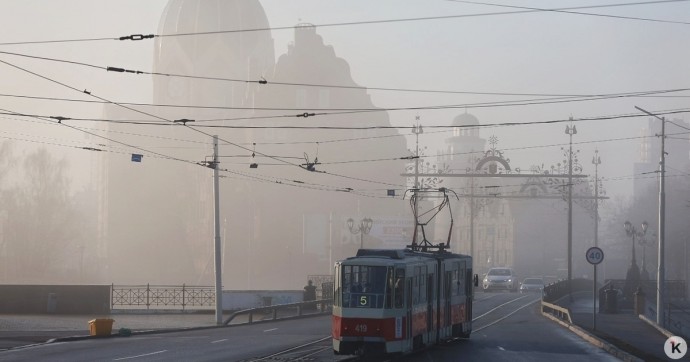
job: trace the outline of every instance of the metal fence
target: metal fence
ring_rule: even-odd
[[[153,308],[172,309],[180,308],[184,310],[189,307],[208,307],[203,309],[215,307],[215,288],[211,286],[189,286],[185,285],[177,286],[153,286],[149,284],[143,285],[113,285],[111,287],[111,309],[123,308],[128,309],[149,309]]]
[[[569,294],[570,292],[591,291],[593,286],[593,281],[588,279],[578,279],[571,279],[571,283],[567,280],[561,280],[545,286],[544,289],[543,300],[550,303],[553,303],[559,299]]]

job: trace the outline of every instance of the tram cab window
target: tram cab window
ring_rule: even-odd
[[[384,266],[353,266],[347,265],[342,267],[342,306],[353,308],[383,308],[385,301],[388,268]]]

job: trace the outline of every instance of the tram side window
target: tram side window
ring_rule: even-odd
[[[394,290],[395,308],[404,308],[404,299],[405,291],[404,293],[405,279],[405,269],[396,269],[395,281]]]
[[[461,295],[465,294],[465,281],[466,283],[465,274],[466,270],[465,269],[465,263],[464,261],[459,264],[458,272],[457,285],[458,290],[456,294]]]
[[[457,287],[458,279],[457,281],[458,276],[457,271],[457,263],[453,263],[449,265],[451,265],[451,269],[449,273],[451,279],[450,280],[450,296],[453,296],[458,294]]]
[[[393,308],[392,307],[392,297],[394,281],[393,268],[389,266],[387,273],[386,284],[384,308],[389,309]]]
[[[342,271],[342,290],[343,306],[347,308],[350,304],[351,293],[352,279],[351,281],[352,275],[351,266],[343,266]]]

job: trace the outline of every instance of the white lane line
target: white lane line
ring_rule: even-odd
[[[476,329],[473,330],[476,332],[482,330],[498,323],[513,315],[521,310],[534,304],[541,301],[541,299],[538,299],[516,309],[512,312],[501,318],[491,323]]]
[[[493,312],[502,307],[511,303],[516,302],[529,296],[525,295],[515,299],[509,300],[509,301],[499,305],[496,307],[483,314],[472,319],[473,322]]]
[[[499,346],[498,345],[498,349],[502,351],[506,351],[505,350],[503,347]]]
[[[222,339],[220,340],[213,341],[210,343],[218,343],[223,342],[229,340],[227,339]]]
[[[112,360],[114,361],[118,361],[123,360],[132,359],[149,356],[162,353],[167,352],[167,350],[160,350],[162,351],[158,351],[150,353],[149,353],[133,356],[119,358]]]
[[[273,331],[279,329],[277,328],[271,328],[273,329],[269,329],[262,331],[264,332],[268,332]]]

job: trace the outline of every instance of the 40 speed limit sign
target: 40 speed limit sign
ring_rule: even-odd
[[[587,261],[591,264],[596,265],[602,262],[604,258],[604,252],[598,247],[591,247],[587,250],[586,255],[586,257]]]

